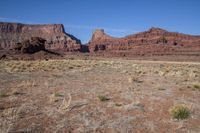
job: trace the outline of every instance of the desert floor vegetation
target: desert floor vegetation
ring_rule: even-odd
[[[196,133],[200,132],[200,95],[199,91],[200,71],[200,63],[190,62],[176,62],[154,61],[143,61],[119,59],[86,59],[72,58],[74,59],[58,60],[16,61],[0,61],[0,128],[1,132],[153,132],[192,132]],[[177,105],[187,105],[185,106],[175,106]]]

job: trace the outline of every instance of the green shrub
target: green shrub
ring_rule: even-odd
[[[3,98],[8,96],[5,92],[1,91],[0,92],[0,98]]]
[[[189,109],[185,106],[183,105],[178,105],[174,106],[170,109],[170,113],[172,117],[176,119],[181,120],[188,118],[190,113]]]
[[[110,100],[108,97],[100,95],[99,97],[98,95],[99,100],[103,102],[106,101]]]
[[[53,96],[58,97],[62,97],[63,95],[57,92],[53,94],[55,95]]]
[[[167,90],[165,88],[159,87],[158,90]]]
[[[70,69],[71,69],[75,68],[72,66],[67,67]]]
[[[195,90],[199,90],[200,92],[200,85],[198,84],[194,84],[193,87]]]
[[[119,106],[118,107],[123,105],[119,103],[115,103],[115,106]]]

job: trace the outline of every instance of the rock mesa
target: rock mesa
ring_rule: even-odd
[[[149,55],[176,54],[186,54],[190,53],[195,54],[199,54],[200,52],[200,36],[195,36],[174,32],[170,32],[166,30],[159,28],[155,28],[153,27],[147,31],[134,34],[126,36],[122,38],[118,38],[112,37],[108,35],[101,29],[96,30],[93,34],[91,39],[88,44],[89,48],[89,51],[93,53],[102,52],[110,53],[114,54],[131,55]]]
[[[29,39],[32,37],[40,37],[45,39],[46,40],[45,44],[45,48],[48,49],[58,50],[71,51],[80,51],[81,47],[81,43],[80,40],[79,40],[73,36],[65,32],[64,27],[62,24],[52,24],[36,25],[24,24],[18,23],[14,23],[0,22],[0,49],[9,50],[7,49],[11,49],[16,45],[14,44],[19,43]]]

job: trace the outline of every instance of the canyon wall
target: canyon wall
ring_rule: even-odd
[[[29,40],[33,37],[39,37],[45,39],[45,48],[50,50],[75,51],[95,53],[107,53],[114,56],[117,55],[123,56],[148,55],[163,55],[178,54],[176,55],[187,54],[200,55],[200,36],[196,36],[190,35],[174,32],[170,32],[166,30],[159,28],[152,28],[147,31],[134,34],[130,35],[120,38],[113,37],[106,34],[103,29],[99,29],[94,32],[90,40],[87,45],[81,45],[81,41],[73,36],[65,32],[63,24],[58,24],[32,25],[28,24],[12,23],[0,22],[0,49],[7,50],[11,49],[17,45],[25,40]]]
[[[65,32],[64,27],[62,24],[54,24],[34,25],[17,23],[12,23],[0,22],[0,49],[7,49],[5,50],[11,49],[18,43],[31,38],[32,37],[40,37],[45,39],[46,40],[45,47],[47,49],[59,50],[70,51],[80,51],[81,47],[81,43],[80,40],[79,40],[73,36]]]
[[[129,55],[154,55],[159,54],[157,55],[168,54],[186,54],[190,53],[195,54],[200,54],[200,36],[195,36],[183,34],[175,32],[170,32],[160,28],[152,28],[147,31],[138,33],[121,38],[115,38],[108,35],[101,29],[96,30],[93,34],[91,39],[88,44],[90,53],[105,52],[114,54]]]

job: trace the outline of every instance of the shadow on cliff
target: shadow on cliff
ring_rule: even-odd
[[[64,31],[65,34],[74,40],[78,41],[76,42],[80,44],[81,44],[81,40],[78,39],[74,36],[68,33],[67,33]]]
[[[89,49],[88,45],[81,45],[81,47],[80,52],[85,53],[89,53]]]

